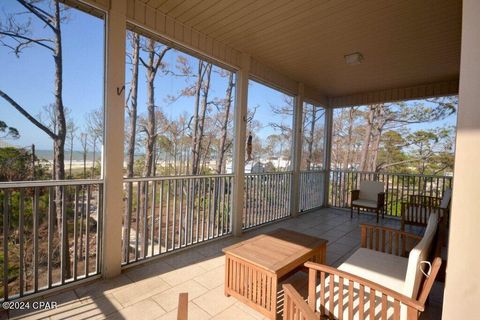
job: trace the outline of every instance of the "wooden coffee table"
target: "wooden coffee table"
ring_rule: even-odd
[[[225,295],[233,296],[271,319],[275,319],[277,312],[277,294],[278,280],[309,261],[325,263],[327,240],[322,239],[285,229],[278,229],[271,232],[260,235],[223,249],[226,258],[225,269]]]

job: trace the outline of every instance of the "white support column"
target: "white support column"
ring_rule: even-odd
[[[325,111],[325,129],[324,134],[325,138],[324,145],[324,182],[323,189],[324,193],[323,206],[326,207],[328,206],[329,190],[330,179],[331,159],[332,138],[333,134],[333,109],[328,107]]]
[[[302,131],[304,95],[304,85],[299,82],[297,96],[295,97],[295,101],[293,121],[293,131],[292,156],[292,173],[291,196],[291,209],[290,207],[291,216],[298,216],[299,212],[299,206],[300,178],[300,170],[302,149],[303,131]]]
[[[123,187],[124,134],[124,108],[125,100],[124,96],[125,72],[126,14],[127,0],[116,0],[111,2],[111,6],[107,16],[106,27],[106,53],[105,92],[105,116],[104,171],[104,208],[102,273],[105,278],[110,278],[120,274],[122,254],[121,245],[122,239]]]
[[[236,98],[234,118],[235,128],[235,138],[233,159],[234,182],[232,208],[232,229],[235,236],[242,235],[243,217],[244,203],[245,161],[246,135],[246,125],[248,106],[248,86],[250,63],[250,56],[243,54],[241,66],[236,75]]]
[[[478,247],[480,240],[480,198],[478,194],[480,177],[480,168],[479,164],[480,154],[480,110],[479,106],[480,96],[480,18],[480,0],[463,0],[463,7],[459,99],[453,192],[450,220],[447,273],[443,306],[443,319],[480,319],[480,277],[478,273],[480,269],[480,257]]]

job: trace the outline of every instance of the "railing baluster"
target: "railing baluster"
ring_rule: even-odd
[[[89,265],[90,261],[90,224],[89,226],[90,220],[90,212],[91,194],[91,190],[90,185],[87,185],[87,202],[86,209],[85,230],[85,277],[89,277],[90,267]]]
[[[229,191],[228,200],[228,218],[229,216],[228,230],[229,234],[232,230],[232,193],[233,181],[232,177],[228,177],[228,193]]]
[[[98,201],[97,206],[97,217],[96,240],[96,268],[95,273],[99,273],[100,272],[102,251],[101,238],[101,230],[103,230],[103,185],[99,185],[98,187],[97,196]]]
[[[172,223],[172,249],[176,249],[176,230],[177,210],[177,180],[174,180],[173,187],[173,199],[172,218],[173,218]]]
[[[39,189],[34,187],[33,212],[33,244],[34,250],[33,255],[34,277],[34,292],[38,291],[39,273],[38,274],[39,254],[38,250],[39,248],[38,238],[39,214]],[[66,220],[66,212],[62,206],[62,225],[64,225],[64,220]],[[62,240],[62,252],[66,252],[65,247],[65,240]],[[66,233],[66,225],[65,225],[62,233],[63,239],[65,239]],[[63,196],[64,191],[62,187],[62,203],[64,203],[65,199]],[[63,284],[63,277],[62,282]]]
[[[78,208],[78,200],[79,186],[75,186],[74,197],[74,224],[73,235],[74,239],[73,256],[74,259],[73,264],[73,279],[77,281],[78,256]]]
[[[224,225],[224,179],[222,178],[218,178],[219,187],[217,188],[218,196],[219,196],[218,205],[219,211],[218,209],[219,231],[218,236],[220,236],[224,234],[224,229],[223,231]]]
[[[140,180],[137,184],[137,191],[136,189],[137,194],[136,199],[137,199],[136,208],[136,220],[135,245],[135,255],[134,257],[136,262],[139,258],[139,238],[140,218],[140,203],[141,199],[140,196],[141,184]]]
[[[166,201],[166,212],[165,225],[166,223],[165,232],[165,251],[168,252],[169,248],[168,242],[169,238],[169,234],[170,214],[170,198],[171,186],[171,182],[169,179],[168,181]]]
[[[142,190],[142,217],[142,223],[143,221],[142,228],[142,258],[145,259],[147,255],[148,251],[148,214],[149,192],[149,182],[147,181],[148,182],[144,182]]]
[[[189,182],[188,183],[188,187],[186,197],[188,200],[187,208],[188,228],[188,232],[187,245],[190,245],[194,243],[194,239],[193,241],[196,226],[195,223],[196,208],[197,190],[197,183],[195,178],[188,178]]]
[[[9,250],[8,246],[9,240],[9,228],[10,224],[9,219],[9,207],[10,193],[9,189],[4,191],[3,212],[3,281],[4,301],[8,300],[9,294],[8,280],[9,260]]]
[[[211,239],[211,234],[213,234],[212,214],[213,210],[212,193],[212,192],[214,186],[213,179],[209,177],[208,182],[208,191],[207,189],[208,198],[207,202],[208,202],[207,222],[207,239]]]
[[[197,200],[196,215],[195,230],[196,228],[195,238],[195,242],[198,243],[199,241],[199,232],[200,220],[199,222],[200,217],[201,197],[201,191],[202,179],[198,179],[196,183],[196,187],[195,188],[197,191]]]
[[[215,237],[219,235],[220,227],[220,219],[219,206],[220,206],[219,189],[220,187],[219,178],[215,178],[214,181],[215,181],[214,194],[214,220],[216,233],[212,236]]]
[[[201,238],[203,242],[205,240],[206,224],[206,220],[207,208],[206,210],[207,204],[207,199],[206,195],[207,191],[207,186],[208,180],[207,178],[203,178],[202,201],[203,206],[202,207],[202,223],[201,227],[202,231],[202,236]]]
[[[61,199],[59,204],[57,201],[57,211],[60,204],[61,208],[61,217],[62,221],[61,226],[62,230],[61,235],[62,235],[61,244],[61,250],[60,254],[61,258],[61,283],[64,284],[66,279],[66,272],[67,268],[66,261],[67,257],[66,256],[67,252],[66,248],[67,244],[67,227],[65,201],[66,200],[65,193],[65,187],[61,185],[60,190]],[[35,223],[34,224],[34,239],[36,238]],[[37,198],[37,192],[35,189],[35,198]],[[36,290],[36,283],[35,285],[35,292]],[[33,269],[37,269],[36,267]],[[35,201],[36,204],[36,200]]]
[[[125,260],[127,264],[130,262],[130,237],[131,223],[131,219],[133,207],[133,186],[132,182],[129,182],[127,188],[128,195],[127,196],[127,211],[125,214],[125,224],[124,228],[126,228],[125,232],[124,233],[124,248]]]
[[[21,298],[24,294],[24,289],[25,285],[24,284],[25,280],[24,275],[25,270],[24,269],[24,263],[25,259],[24,254],[24,246],[25,242],[24,237],[25,237],[24,233],[25,213],[24,188],[21,188],[19,198],[19,295]],[[4,242],[6,238],[4,234]],[[4,271],[5,273],[5,268]]]
[[[261,197],[260,188],[260,177],[257,173],[255,176],[256,189],[255,200],[255,209],[254,214],[255,220],[254,224],[255,226],[259,224],[261,220],[260,219],[261,203],[260,202]]]
[[[150,244],[151,250],[151,256],[154,256],[155,254],[154,250],[155,246],[154,244],[155,228],[156,205],[157,193],[157,185],[156,181],[152,181],[152,193],[151,214],[151,225],[150,236],[151,240]]]
[[[162,252],[162,242],[163,214],[163,203],[164,185],[164,181],[160,181],[160,185],[159,202],[159,207],[158,236],[158,253],[161,254]]]
[[[48,289],[52,287],[53,280],[52,276],[53,254],[53,227],[55,210],[54,199],[54,187],[48,187],[48,213],[47,222],[48,226],[47,243],[48,248],[47,251],[47,281]]]

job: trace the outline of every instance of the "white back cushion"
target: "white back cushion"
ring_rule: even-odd
[[[360,184],[360,188],[359,199],[377,201],[378,199],[378,194],[382,192],[384,192],[384,183],[382,182],[370,181],[361,181]]]
[[[445,209],[447,209],[450,203],[452,192],[453,191],[449,188],[447,189],[445,189],[440,205],[440,208]]]
[[[404,287],[404,294],[414,299],[418,298],[417,297],[423,275],[420,269],[420,263],[428,259],[428,255],[437,229],[438,221],[438,213],[435,212],[430,215],[424,236],[420,241],[411,251],[409,255],[408,263]]]

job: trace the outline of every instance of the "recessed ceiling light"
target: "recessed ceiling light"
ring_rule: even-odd
[[[344,57],[346,64],[351,65],[357,65],[363,62],[364,58],[362,54],[358,52],[356,52],[349,54],[344,56]]]

